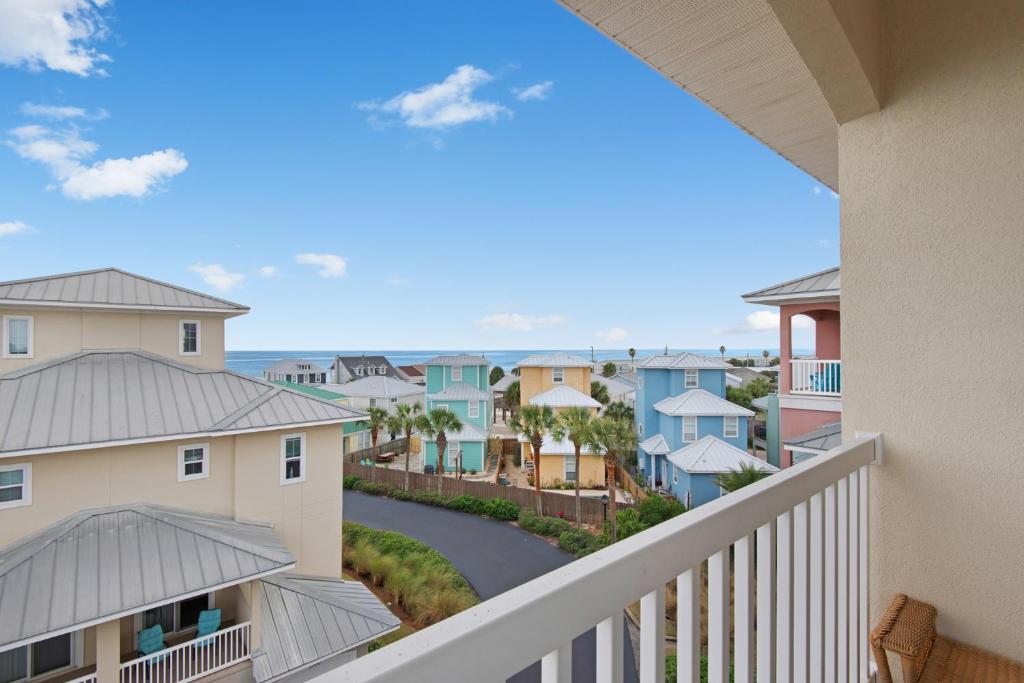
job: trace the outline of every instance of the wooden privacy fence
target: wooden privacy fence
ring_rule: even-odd
[[[402,437],[374,447],[352,451],[347,455],[347,459],[352,463],[356,463],[364,459],[377,457],[384,454],[393,453],[405,453],[406,438]]]
[[[647,497],[646,493],[629,473],[620,468],[618,470],[620,481],[620,485],[625,493],[629,494],[632,498],[634,502],[639,502]]]
[[[440,478],[441,494],[447,496],[469,495],[484,499],[500,498],[512,501],[524,508],[535,510],[535,491],[531,488],[504,486],[488,482],[465,480],[446,476]],[[344,474],[358,477],[365,480],[387,485],[397,489],[403,489],[406,473],[402,470],[367,466],[351,462],[344,462]],[[543,515],[562,517],[570,521],[575,521],[575,497],[569,492],[562,494],[549,491],[541,491]],[[582,523],[601,526],[605,518],[605,503],[599,498],[581,497]],[[438,476],[409,472],[409,490],[438,492]],[[620,502],[617,507],[621,510],[633,506]]]

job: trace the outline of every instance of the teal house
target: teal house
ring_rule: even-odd
[[[488,439],[493,414],[489,384],[489,362],[482,356],[466,354],[452,356],[438,356],[426,362],[426,412],[436,408],[445,408],[456,414],[463,424],[463,430],[454,434],[446,434],[447,446],[443,465],[444,471],[455,471],[460,458],[464,472],[479,472],[484,470]],[[436,441],[424,437],[424,465],[437,468],[438,464],[438,451]]]

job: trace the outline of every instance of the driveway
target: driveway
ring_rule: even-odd
[[[380,529],[393,530],[420,540],[445,555],[468,580],[483,600],[488,599],[570,562],[573,558],[545,541],[506,523],[434,507],[365,494],[348,490],[343,497],[343,516],[345,520]],[[573,641],[573,683],[592,683],[595,679],[595,633],[593,628]],[[627,630],[624,640],[625,681],[632,683],[637,681],[635,661]],[[541,681],[539,661],[508,680],[517,683],[532,683]]]

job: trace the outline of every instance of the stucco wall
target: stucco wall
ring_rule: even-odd
[[[552,382],[552,368],[546,367],[522,367],[520,377],[520,405],[527,405],[530,398],[557,385]],[[590,367],[571,367],[564,368],[563,383],[589,396],[590,392]]]
[[[873,621],[894,592],[901,591],[936,604],[943,633],[1024,660],[1024,593],[1019,585],[1024,558],[1024,508],[1021,504],[1020,421],[1024,392],[1002,359],[1013,365],[1024,331],[1024,5],[1017,0],[966,3],[953,0],[900,0],[887,5],[884,31],[889,56],[884,110],[840,126],[840,163],[843,286],[844,430],[848,438],[855,430],[882,431],[885,436],[885,465],[871,470],[872,520],[871,574]]]

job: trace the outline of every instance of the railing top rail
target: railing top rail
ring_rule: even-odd
[[[120,664],[120,668],[123,669],[159,656],[163,657],[170,653],[190,646],[196,642],[208,640],[223,636],[232,632],[248,628],[252,622],[246,621],[217,631],[209,635],[195,638],[161,650]]]
[[[373,681],[414,682],[459,680],[470,669],[478,680],[504,680],[549,652],[554,644],[568,641],[700,562],[870,462],[876,457],[876,437],[863,435],[821,456],[801,463],[544,575],[345,666],[312,679],[321,682]],[[509,647],[509,637],[514,635],[515,647]]]

